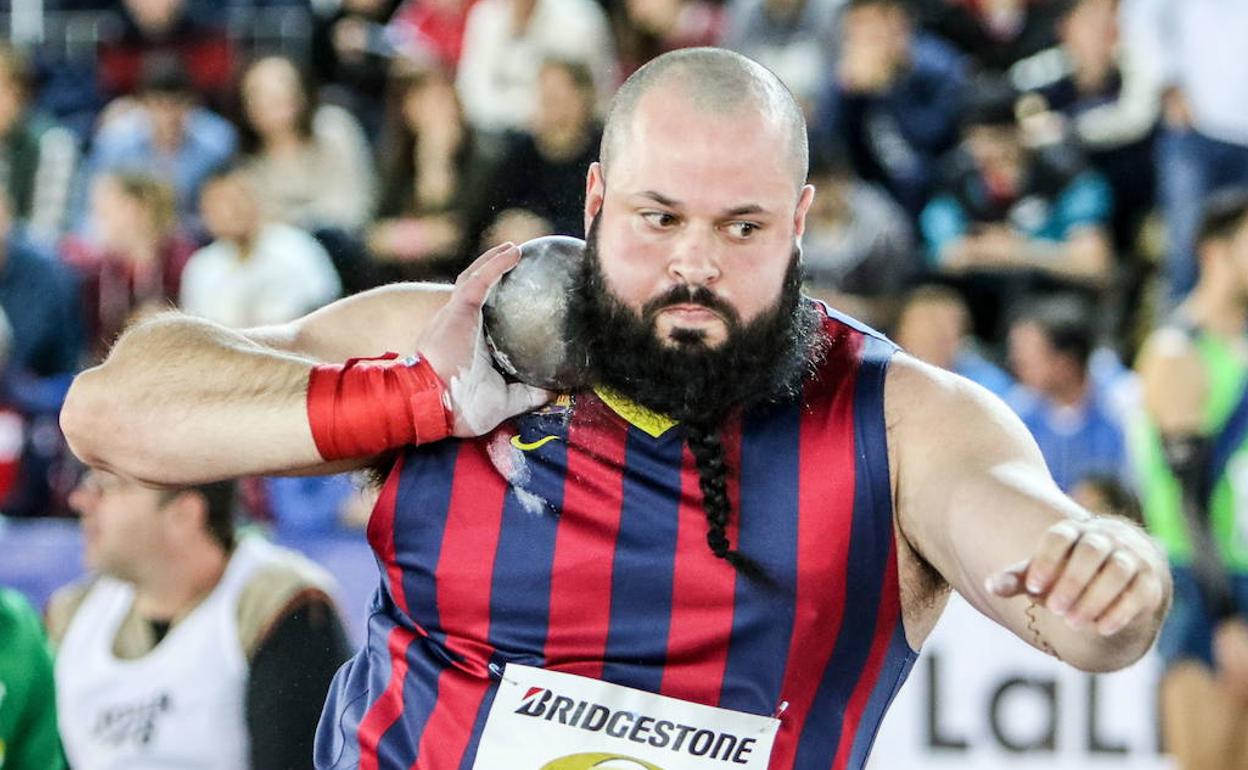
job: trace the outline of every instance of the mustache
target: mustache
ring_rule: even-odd
[[[733,307],[705,286],[695,286],[684,284],[674,286],[658,297],[652,299],[643,306],[641,316],[647,322],[651,322],[659,312],[668,307],[679,305],[700,305],[718,313],[733,328],[739,326],[739,316]]]

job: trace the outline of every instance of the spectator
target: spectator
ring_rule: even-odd
[[[721,3],[704,0],[625,0],[617,10],[617,20],[613,26],[620,60],[620,76],[625,78],[642,65],[660,54],[680,48],[716,45],[722,35],[723,11]]]
[[[286,322],[338,297],[342,287],[328,254],[312,236],[290,225],[265,221],[249,175],[236,165],[219,170],[205,182],[201,196],[203,221],[214,241],[191,256],[183,275],[180,302],[183,310],[235,328]]]
[[[585,167],[597,160],[602,126],[594,119],[594,86],[589,68],[580,62],[550,60],[542,66],[538,83],[538,111],[534,118],[532,133],[512,133],[502,158],[495,169],[485,197],[474,209],[470,234],[483,233],[487,245],[511,240],[517,243],[545,234],[581,235],[582,230]]]
[[[487,168],[476,132],[466,123],[451,77],[439,68],[416,70],[397,70],[392,80],[386,131],[381,142],[382,190],[377,220],[368,230],[368,249],[383,266],[384,278],[393,280],[436,277],[453,278],[472,249],[465,242],[465,213],[470,203],[481,199]]]
[[[183,65],[177,59],[158,57],[145,61],[137,103],[119,105],[102,125],[95,139],[88,169],[88,180],[99,174],[114,170],[147,171],[170,183],[177,193],[179,219],[189,224],[196,223],[195,204],[200,184],[210,172],[233,155],[237,142],[236,131],[227,121],[207,109],[197,106],[194,88]]]
[[[25,430],[21,455],[21,471],[15,488],[3,502],[5,514],[20,516],[42,516],[61,512],[65,490],[56,483],[68,456],[56,418],[73,374],[77,371],[82,351],[82,336],[76,289],[69,271],[14,230],[6,195],[0,190],[0,306],[13,333],[4,371],[3,393],[0,400],[19,415]]]
[[[1248,184],[1248,114],[1243,107],[1248,101],[1248,54],[1243,43],[1248,37],[1248,5],[1241,3],[1217,3],[1186,0],[1129,0],[1124,7],[1126,41],[1133,49],[1133,58],[1146,65],[1146,71],[1161,92],[1163,125],[1157,159],[1159,181],[1158,196],[1165,215],[1170,245],[1166,266],[1170,302],[1175,303],[1188,294],[1197,279],[1196,241],[1203,203],[1212,191],[1228,186]]]
[[[1114,270],[1113,252],[1107,229],[1111,213],[1111,193],[1102,176],[1087,168],[1073,148],[1063,144],[1028,148],[1015,113],[1016,91],[998,80],[979,81],[967,109],[962,146],[947,160],[944,185],[923,212],[920,222],[928,258],[935,269],[959,282],[975,310],[975,328],[983,337],[996,341],[1003,327],[1006,308],[1038,289],[1078,289],[1096,293],[1108,285]]]
[[[915,217],[930,195],[940,157],[955,143],[964,87],[964,66],[959,56],[941,41],[915,33],[904,0],[849,0],[841,21],[839,56],[835,76],[820,109],[817,131],[824,145],[842,138],[847,141],[853,164],[862,178],[882,185]]]
[[[469,13],[457,79],[457,87],[470,123],[479,130],[498,133],[511,129],[524,130],[531,128],[533,117],[538,108],[538,80],[544,62],[551,58],[580,62],[592,73],[598,101],[603,101],[615,84],[615,62],[607,19],[600,5],[594,0],[479,0]],[[576,185],[583,188],[583,180]]]
[[[283,770],[309,765],[315,729],[332,674],[349,654],[343,628],[330,593],[333,579],[301,556],[253,537],[237,538],[233,526],[233,482],[224,482],[174,489],[156,489],[98,470],[91,470],[75,491],[71,501],[82,517],[86,562],[95,575],[57,591],[48,607],[49,630],[59,647],[56,669],[59,720],[67,754],[77,770],[155,765]]]
[[[386,26],[400,4],[400,0],[341,0],[328,7],[324,4],[313,5],[313,34],[311,44],[311,66],[316,82],[321,85],[321,99],[345,108],[360,121],[369,136],[376,136],[381,125],[387,76],[393,47],[387,39]]]
[[[915,289],[908,294],[899,313],[895,334],[896,341],[910,354],[929,364],[957,373],[981,385],[1000,397],[1005,397],[1014,387],[1012,377],[981,354],[978,343],[970,332],[970,314],[965,301],[954,289],[942,285],[930,284]]]
[[[1172,317],[1147,339],[1139,358],[1146,416],[1133,436],[1133,454],[1141,481],[1144,517],[1169,554],[1174,578],[1174,604],[1157,646],[1165,667],[1161,690],[1164,738],[1180,770],[1227,770],[1248,766],[1248,666],[1248,521],[1241,515],[1248,503],[1242,475],[1248,455],[1244,426],[1248,362],[1243,353],[1248,325],[1248,191],[1237,189],[1209,199],[1198,239],[1199,281]]]
[[[808,213],[802,241],[803,261],[808,292],[835,307],[880,328],[891,327],[903,292],[917,276],[919,267],[910,223],[904,211],[882,190],[855,177],[843,153],[829,153],[812,164],[808,180],[819,190]]]
[[[1096,333],[1091,311],[1081,300],[1068,296],[1056,296],[1033,301],[1014,319],[1009,332],[1009,354],[1011,366],[1020,386],[1008,399],[1037,442],[1057,485],[1068,493],[1078,482],[1098,472],[1123,479],[1127,466],[1124,414],[1115,409],[1110,397],[1091,375],[1089,365]]]
[[[775,72],[798,99],[809,121],[813,121],[816,105],[828,86],[828,73],[833,71],[834,47],[838,37],[837,24],[845,0],[730,0],[726,7],[725,29],[722,46],[752,58]]]
[[[0,587],[0,760],[5,768],[16,770],[63,770],[65,764],[57,731],[52,659],[39,617],[23,596],[12,590]]]
[[[354,233],[364,226],[372,211],[374,196],[372,169],[367,141],[355,119],[344,109],[331,105],[317,105],[294,63],[285,57],[271,56],[256,61],[245,71],[240,84],[245,119],[240,144],[257,188],[258,198],[268,217],[313,231],[330,227]]]
[[[976,68],[983,72],[999,74],[1020,60],[1052,46],[1058,10],[1052,0],[916,0],[924,28],[950,42],[974,61]]]
[[[233,51],[222,27],[203,22],[195,17],[185,0],[122,0],[123,30],[118,39],[101,42],[98,52],[98,75],[100,92],[109,100],[133,94],[142,87],[145,62],[154,56],[177,59],[188,74],[193,90],[219,109],[224,106],[232,85]]]
[[[30,107],[32,83],[30,70],[25,58],[13,48],[0,43],[0,183],[14,203],[14,214],[31,237],[46,243],[54,243],[65,226],[71,185],[78,159],[78,144],[72,133]]]
[[[173,190],[169,185],[150,175],[139,172],[120,171],[103,174],[94,180],[91,198],[93,240],[72,236],[62,248],[63,258],[78,271],[82,285],[83,306],[92,360],[100,360],[112,342],[136,316],[163,309],[176,302],[179,295],[182,271],[196,246],[179,231]]]
[[[1132,49],[1119,47],[1118,0],[1062,0],[1053,4],[1062,11],[1057,27],[1059,45],[1015,64],[1010,71],[1010,81],[1020,93],[1036,93],[1044,100],[1037,107],[1046,111],[1045,118],[1061,115],[1060,123],[1083,152],[1092,167],[1099,171],[1111,186],[1114,200],[1113,230],[1115,247],[1121,252],[1132,247],[1143,220],[1153,207],[1155,189],[1153,161],[1154,143],[1159,114],[1159,102],[1156,90],[1142,63],[1134,58]]]

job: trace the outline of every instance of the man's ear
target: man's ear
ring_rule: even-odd
[[[807,184],[803,186],[800,194],[794,217],[794,228],[795,238],[800,239],[804,232],[806,219],[807,214],[813,202],[816,191],[816,189],[812,184]]]
[[[600,162],[592,162],[589,167],[586,180],[586,199],[584,213],[584,223],[585,233],[588,234],[593,221],[601,211],[605,195],[605,179]]]

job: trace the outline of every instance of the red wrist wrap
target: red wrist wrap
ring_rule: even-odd
[[[395,352],[378,357],[349,359],[345,364],[317,365],[310,372],[307,396],[308,419],[318,451],[326,461],[371,456],[399,446],[424,444],[440,440],[451,433],[453,421],[443,383],[426,360],[419,357],[398,362]]]

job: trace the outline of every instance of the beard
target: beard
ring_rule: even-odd
[[[730,411],[778,402],[798,395],[826,347],[820,315],[813,303],[801,296],[800,247],[794,248],[777,302],[744,325],[735,309],[705,286],[677,286],[648,302],[638,315],[611,291],[603,271],[598,246],[598,218],[588,232],[585,258],[573,287],[567,322],[568,340],[585,364],[588,382],[608,388],[647,408],[682,422],[707,425],[720,422]],[[676,328],[665,342],[656,333],[656,318],[663,309],[678,304],[698,304],[718,313],[728,327],[724,341],[716,347],[707,345],[701,330]]]

